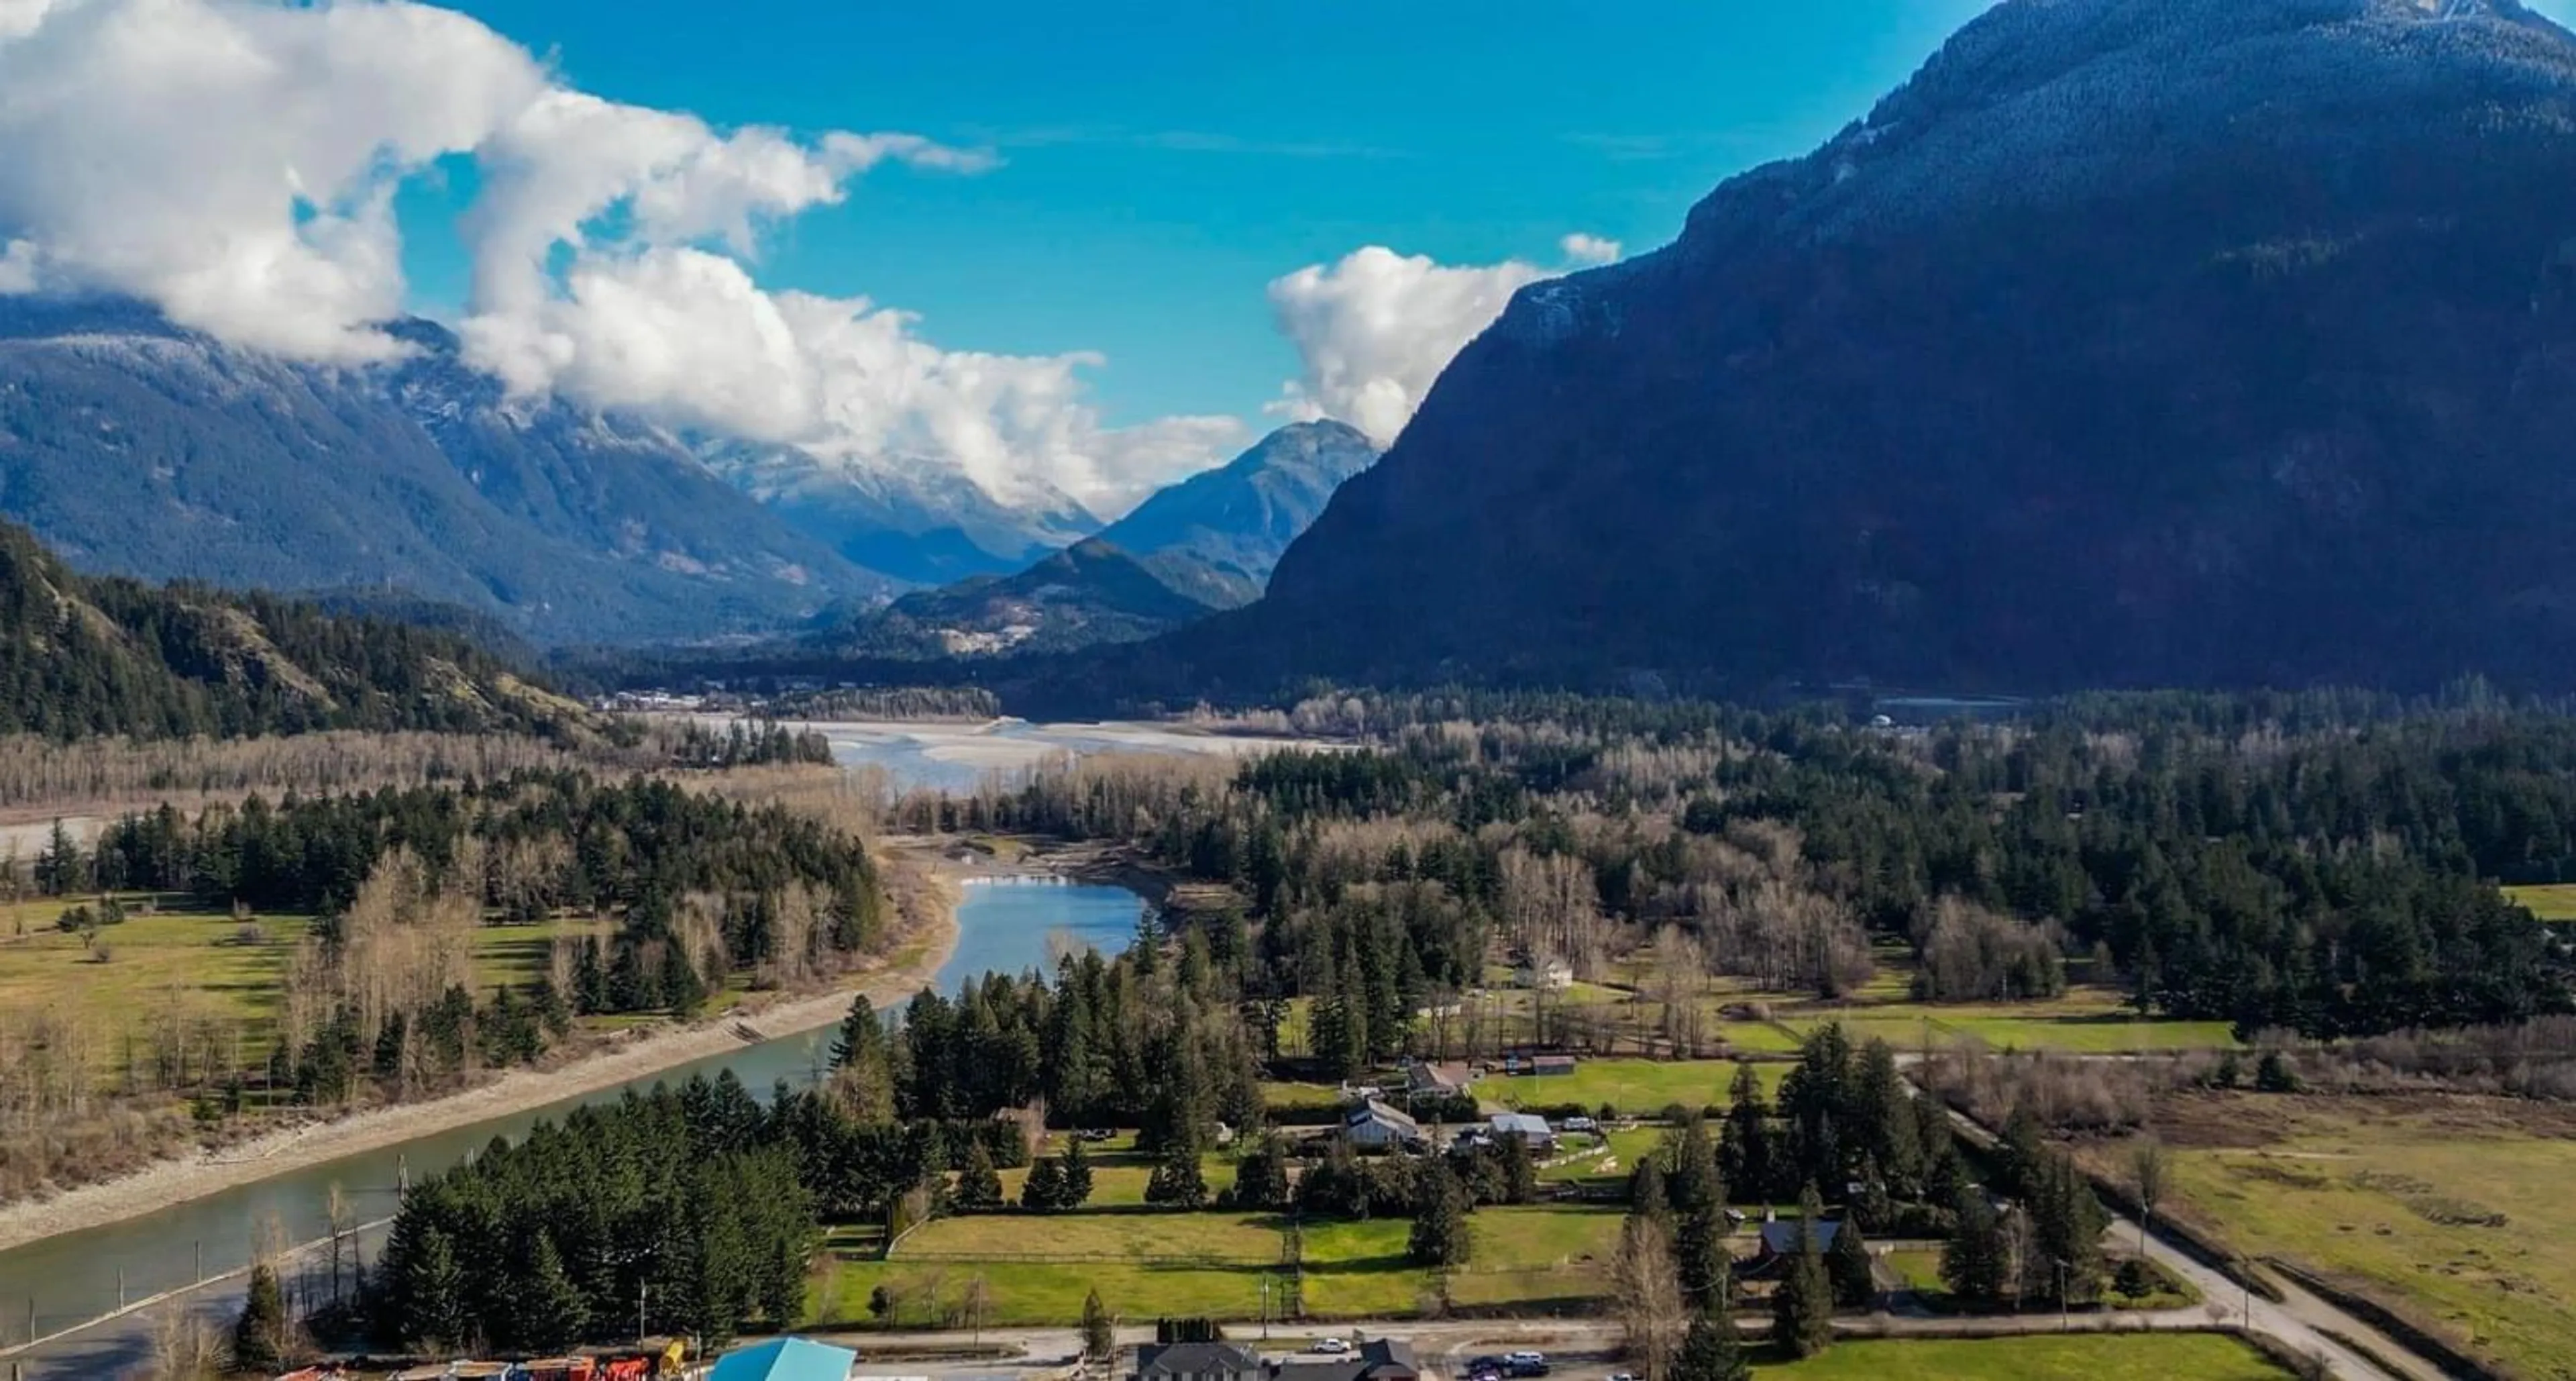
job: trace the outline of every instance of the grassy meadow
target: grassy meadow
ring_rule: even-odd
[[[2555,884],[2506,887],[2502,889],[2508,898],[2530,910],[2539,919],[2549,922],[2576,922],[2576,884]]]
[[[2161,1118],[2173,1162],[2169,1212],[2183,1217],[2236,1249],[2295,1263],[2377,1301],[2439,1336],[2521,1374],[2550,1375],[2576,1353],[2576,1203],[2566,1191],[2576,1172],[2576,1111],[2522,1100],[2436,1096],[2354,1099],[2236,1094],[2177,1098]]]
[[[183,896],[124,895],[128,918],[87,936],[61,930],[56,921],[74,905],[100,909],[97,896],[27,900],[0,907],[0,1014],[57,1014],[83,1030],[86,1056],[103,1075],[117,1071],[126,1056],[126,1037],[139,1035],[145,1024],[179,1020],[220,1029],[227,1059],[237,1030],[240,1049],[250,1059],[263,1057],[273,1042],[282,981],[311,916],[261,913],[244,916],[196,908]],[[608,932],[611,923],[567,916],[538,925],[484,926],[473,932],[473,968],[478,989],[530,982],[548,969],[550,947],[559,935]]]

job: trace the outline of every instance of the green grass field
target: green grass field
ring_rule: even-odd
[[[2084,986],[2050,1001],[2013,1004],[1936,1004],[1897,1000],[1860,1003],[1837,1009],[1809,1009],[1783,1014],[1783,1024],[1802,1034],[1837,1020],[1855,1040],[1882,1039],[1901,1050],[1951,1046],[1974,1040],[1994,1049],[2051,1050],[2083,1054],[2108,1054],[2225,1048],[2236,1044],[2229,1023],[2221,1021],[2180,1021],[2139,1018],[2113,990]]]
[[[816,1324],[870,1323],[869,1298],[878,1285],[891,1284],[901,1303],[902,1326],[952,1325],[970,1280],[982,1279],[990,1302],[985,1321],[990,1326],[1060,1325],[1077,1321],[1086,1291],[1096,1286],[1111,1309],[1132,1316],[1189,1314],[1242,1321],[1259,1318],[1266,1278],[1274,1310],[1284,1295],[1284,1222],[1276,1217],[1212,1212],[1183,1214],[1115,1210],[1039,1217],[1009,1214],[940,1220],[904,1239],[889,1262],[869,1260],[869,1245],[855,1236],[832,1238],[817,1268],[809,1300]],[[1574,1304],[1598,1297],[1621,1219],[1614,1210],[1541,1205],[1481,1210],[1471,1219],[1476,1245],[1472,1264],[1452,1277],[1451,1300],[1459,1306]],[[1425,1312],[1438,1304],[1432,1276],[1408,1261],[1409,1219],[1311,1223],[1304,1228],[1305,1310],[1309,1317],[1399,1316]]]
[[[1778,1381],[2276,1381],[2288,1375],[2244,1342],[2215,1333],[2044,1335],[1972,1340],[1875,1340],[1838,1343],[1819,1356],[1800,1363],[1756,1366],[1755,1376]]]
[[[2576,922],[2576,884],[2549,884],[2542,885],[2506,887],[2502,889],[2508,898],[2532,911],[2540,920],[2552,922]]]
[[[2522,1374],[2548,1375],[2576,1354],[2576,1205],[2565,1192],[2576,1171],[2576,1117],[2556,1106],[2493,1098],[2343,1099],[2238,1096],[2188,1099],[2181,1107],[2221,1145],[2180,1146],[2174,1155],[2172,1210],[2237,1249],[2290,1260],[2368,1295],[2431,1331]],[[2274,1133],[2266,1145],[2244,1147],[2246,1127]]]
[[[123,897],[130,918],[96,931],[105,961],[82,935],[61,931],[55,921],[71,905],[97,906],[97,899],[42,899],[0,907],[0,1011],[33,1012],[50,1009],[87,1022],[103,1070],[121,1056],[122,1036],[142,1021],[174,1012],[213,1022],[241,1022],[243,1054],[252,1061],[264,1057],[273,1039],[279,985],[293,951],[311,924],[307,916],[260,914],[247,918],[189,907],[184,897]],[[497,983],[524,984],[544,972],[556,936],[607,931],[609,923],[563,917],[537,926],[484,926],[475,932],[473,962],[479,998]]]
[[[1589,1109],[1608,1103],[1627,1115],[1651,1115],[1674,1103],[1691,1109],[1725,1106],[1738,1061],[1659,1061],[1635,1059],[1583,1059],[1569,1075],[1508,1077],[1495,1073],[1478,1080],[1473,1089],[1481,1102],[1502,1107],[1578,1104]],[[1790,1066],[1781,1062],[1754,1065],[1768,1097],[1774,1094]]]

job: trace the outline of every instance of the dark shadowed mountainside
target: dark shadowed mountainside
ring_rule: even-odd
[[[1452,673],[1573,680],[1660,669],[1754,685],[1847,678],[2009,692],[2120,684],[2430,684],[2468,669],[2565,688],[2576,654],[2576,40],[2507,0],[2010,0],[1960,33],[1907,85],[1816,153],[1733,178],[1694,209],[1678,242],[1634,261],[1531,287],[1449,368],[1389,456],[1349,483],[1280,563],[1265,601],[1139,653],[1140,682],[1257,684],[1295,673],[1416,678]]]
[[[139,737],[270,734],[329,728],[566,732],[588,721],[583,708],[525,680],[462,636],[403,624],[328,615],[315,605],[258,594],[236,595],[192,585],[157,587],[118,577],[85,577],[69,570],[22,528],[0,522],[0,733],[37,733],[60,738],[115,734]]]
[[[445,329],[414,320],[396,329],[419,350],[397,365],[365,369],[316,369],[224,347],[129,303],[0,298],[0,513],[25,523],[82,568],[289,590],[375,591],[466,606],[538,640],[675,638],[772,625],[809,613],[836,597],[883,593],[890,583],[791,528],[708,470],[679,441],[658,429],[550,402],[506,399],[498,383],[462,365]]]

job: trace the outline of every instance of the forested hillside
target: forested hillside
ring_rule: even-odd
[[[259,594],[235,595],[196,585],[151,586],[131,579],[75,575],[22,528],[0,524],[0,731],[64,738],[111,733],[139,737],[272,734],[334,728],[565,732],[584,719],[580,706],[533,685],[463,636],[386,621],[328,615],[314,605]]]
[[[1364,729],[1388,746],[1368,752],[1270,755],[1239,768],[1094,765],[935,807],[948,825],[1130,839],[1189,875],[1232,882],[1248,900],[1257,939],[1208,936],[1219,955],[1249,944],[1255,994],[1316,997],[1337,1015],[1316,1022],[1318,1044],[1344,1070],[1403,1052],[1417,1008],[1474,983],[1490,946],[1557,956],[1590,973],[1669,927],[1705,955],[1707,968],[1794,992],[1851,993],[1871,974],[1873,940],[1905,944],[1942,999],[2045,995],[2073,962],[2128,991],[2139,1010],[2325,1036],[2521,1019],[2570,1007],[2566,951],[2495,884],[2576,879],[2576,720],[2549,710],[2407,708],[2364,696],[2255,699],[2128,697],[2069,702],[2023,725],[1911,731],[1853,726],[1834,715],[1543,697],[1368,698],[1317,707],[1312,724]]]

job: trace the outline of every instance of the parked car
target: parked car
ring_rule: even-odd
[[[1321,1354],[1338,1355],[1348,1353],[1351,1345],[1345,1340],[1338,1337],[1324,1337],[1313,1344],[1312,1351]]]
[[[1612,1375],[1607,1381],[1640,1381],[1635,1374],[1627,1372],[1620,1372]]]
[[[1549,1375],[1550,1369],[1543,1354],[1535,1351],[1517,1351],[1506,1355],[1507,1373],[1517,1378],[1542,1377]]]
[[[1599,1125],[1594,1118],[1577,1116],[1566,1118],[1561,1125],[1564,1130],[1583,1133],[1593,1133],[1599,1131]],[[1611,1381],[1619,1381],[1615,1377]]]

